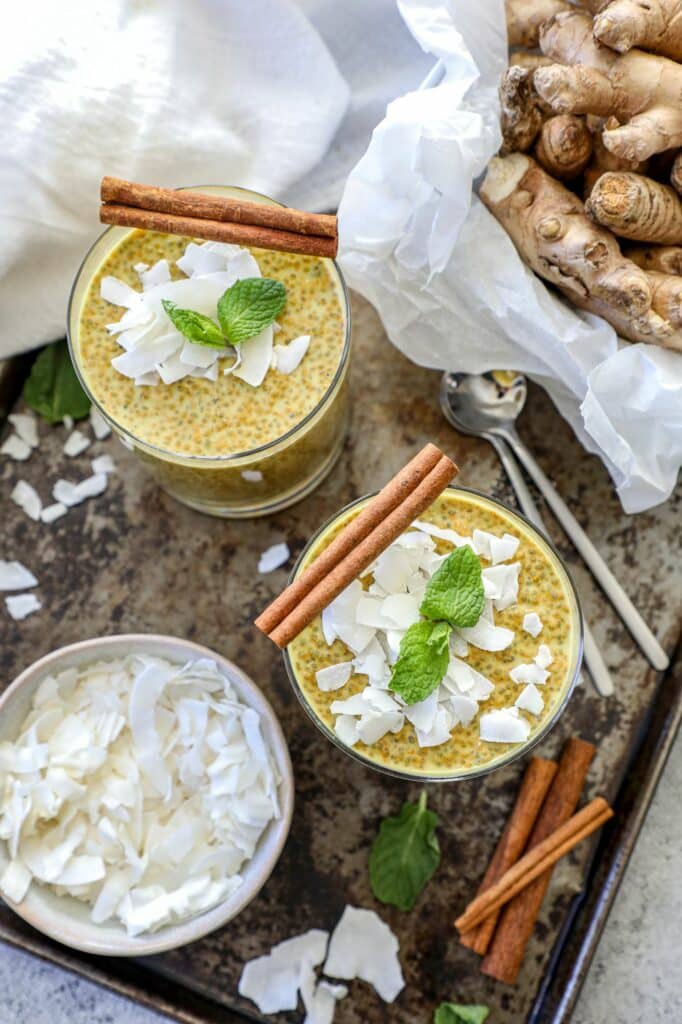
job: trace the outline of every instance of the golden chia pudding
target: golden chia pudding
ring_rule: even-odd
[[[343,284],[335,264],[330,259],[196,240],[153,232],[115,228],[105,232],[85,262],[75,287],[70,314],[71,354],[88,393],[123,440],[141,456],[164,488],[188,505],[219,515],[254,515],[283,507],[310,491],[329,470],[340,450],[345,429],[349,316]]]
[[[578,674],[581,650],[580,615],[573,587],[555,551],[531,526],[497,502],[466,490],[447,488],[415,523],[381,554],[361,580],[356,580],[288,645],[284,658],[296,689],[308,712],[331,738],[373,766],[399,774],[436,779],[456,778],[490,769],[523,753],[551,726],[565,704]],[[296,569],[298,576],[370,499],[363,499],[340,514],[313,539]],[[431,647],[418,647],[425,635]],[[452,620],[474,624],[453,627]]]

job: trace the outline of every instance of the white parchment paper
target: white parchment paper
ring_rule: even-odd
[[[399,9],[419,45],[445,64],[445,77],[437,87],[405,94],[389,104],[385,118],[375,129],[368,149],[349,177],[340,207],[341,264],[350,284],[376,305],[391,341],[416,363],[433,368],[478,372],[494,368],[520,370],[544,386],[587,450],[598,453],[609,470],[626,512],[642,511],[668,498],[682,463],[682,356],[653,346],[620,342],[612,328],[599,318],[579,312],[549,291],[522,262],[508,237],[474,194],[473,185],[499,146],[497,84],[507,62],[503,0],[457,3],[453,0],[398,0]]]

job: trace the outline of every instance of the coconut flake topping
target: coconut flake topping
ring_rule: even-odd
[[[12,865],[0,882],[0,888],[9,899],[22,899],[31,879],[89,904],[95,923],[118,917],[132,936],[199,914],[224,899],[241,886],[240,869],[253,855],[265,827],[279,814],[276,770],[260,730],[260,715],[243,704],[215,663],[203,658],[182,666],[145,655],[134,654],[124,659],[96,662],[43,678],[35,694],[32,707],[15,741],[0,743],[0,837],[6,841]]]

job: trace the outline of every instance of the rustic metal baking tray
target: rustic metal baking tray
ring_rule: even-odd
[[[585,681],[539,753],[556,756],[565,738],[575,733],[599,745],[585,795],[603,794],[616,804],[617,818],[591,847],[585,845],[558,866],[516,987],[499,984],[479,973],[477,956],[457,944],[451,921],[475,890],[510,809],[523,767],[517,764],[480,780],[429,787],[429,802],[441,819],[442,866],[410,915],[375,904],[367,882],[367,852],[380,818],[417,794],[420,787],[383,777],[352,762],[320,736],[298,705],[286,679],[281,655],[250,626],[254,616],[284,584],[285,570],[260,578],[255,570],[260,551],[286,537],[295,556],[313,530],[345,502],[382,484],[428,438],[455,456],[462,466],[461,482],[514,504],[498,462],[486,443],[460,437],[445,424],[438,409],[438,375],[410,364],[390,346],[373,309],[354,295],[353,423],[342,459],[318,491],[297,507],[265,520],[230,522],[206,518],[173,502],[154,486],[130,453],[111,437],[73,461],[63,457],[64,428],[41,427],[41,446],[26,463],[0,462],[3,556],[20,558],[38,574],[43,611],[17,624],[0,613],[4,685],[35,658],[64,643],[110,632],[163,631],[198,640],[235,660],[263,686],[280,717],[291,748],[297,783],[297,800],[290,839],[275,872],[258,898],[232,924],[186,948],[137,962],[82,956],[46,939],[0,904],[0,937],[180,1020],[200,1024],[265,1020],[235,990],[243,961],[267,951],[275,942],[314,926],[332,928],[346,902],[378,909],[398,934],[407,987],[389,1009],[359,981],[337,1010],[336,1024],[430,1024],[434,1007],[444,998],[491,1005],[491,1024],[566,1023],[672,741],[680,714],[680,671],[656,677],[552,521],[549,531],[573,570],[589,620],[616,680],[616,697],[603,701]],[[681,596],[674,565],[682,489],[665,505],[636,517],[624,517],[601,462],[585,453],[542,391],[532,387],[521,431],[667,649],[672,652],[679,638]],[[19,477],[32,481],[45,500],[56,477],[86,475],[91,455],[108,449],[119,467],[104,496],[77,507],[51,526],[34,525],[7,498]],[[5,414],[17,396],[26,361],[4,368],[0,392]],[[302,1019],[299,1013],[267,1018],[283,1024]]]

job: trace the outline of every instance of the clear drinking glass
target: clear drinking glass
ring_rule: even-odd
[[[566,566],[553,544],[527,519],[501,502],[473,489],[450,486],[447,491],[472,495],[502,513],[513,525],[517,524],[522,532],[526,532],[544,553],[556,570],[563,584],[570,608],[572,641],[569,667],[562,693],[547,721],[523,743],[517,744],[510,750],[491,757],[488,762],[470,769],[445,773],[412,772],[379,763],[358,750],[343,743],[329,725],[312,708],[299,680],[288,649],[283,652],[286,671],[297,698],[318,729],[334,744],[355,760],[368,767],[393,777],[422,782],[449,782],[480,777],[511,763],[524,756],[547,735],[557,722],[566,707],[580,674],[583,651],[583,635],[582,614],[576,589]],[[336,532],[335,528],[353,508],[359,510],[375,496],[371,494],[351,502],[327,521],[312,537],[300,555],[290,577],[292,583],[308,564],[310,553],[326,533],[330,541]],[[337,696],[342,699],[342,691],[338,691]]]
[[[67,332],[70,354],[81,383],[92,402],[126,447],[134,451],[161,487],[180,502],[199,511],[226,518],[243,518],[267,515],[289,506],[312,492],[330,471],[342,451],[348,420],[348,373],[350,352],[351,314],[345,282],[335,261],[329,261],[344,315],[345,337],[340,362],[331,383],[317,405],[300,421],[278,438],[260,447],[220,456],[182,455],[147,442],[116,421],[89,389],[79,358],[79,330],[81,311],[92,279],[104,261],[131,229],[113,226],[105,230],[85,256],[72,287],[67,316]],[[197,186],[187,190],[212,193],[280,206],[264,195],[240,188],[221,186]],[[255,482],[252,475],[255,470],[263,477]],[[251,479],[242,476],[246,469]]]

